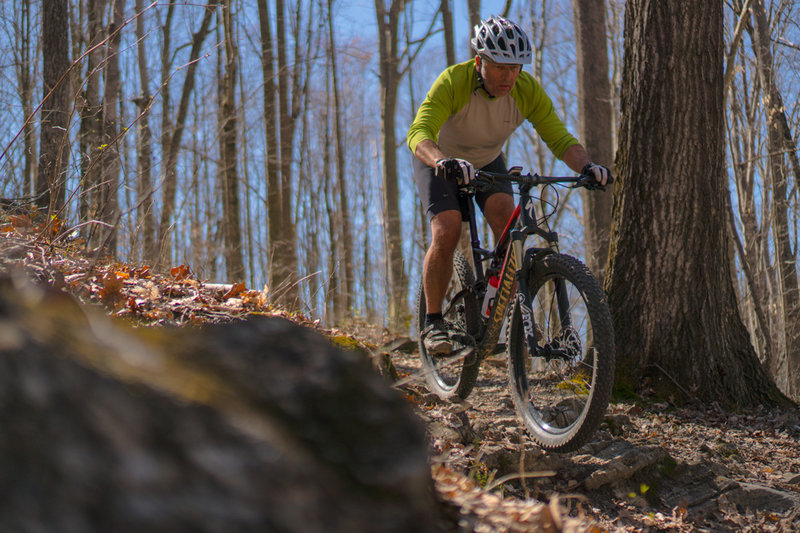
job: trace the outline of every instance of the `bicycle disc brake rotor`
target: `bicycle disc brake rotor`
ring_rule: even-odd
[[[581,419],[592,393],[594,359],[591,344],[592,328],[585,302],[579,293],[568,283],[566,287],[569,299],[568,323],[562,323],[562,314],[558,311],[553,283],[544,283],[535,296],[534,308],[537,312],[537,353],[531,356],[528,383],[532,413],[542,427],[555,433],[569,428]]]

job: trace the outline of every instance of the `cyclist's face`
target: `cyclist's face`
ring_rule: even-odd
[[[508,95],[511,91],[521,72],[522,65],[516,64],[499,64],[478,56],[476,59],[477,64],[484,81],[484,87],[493,97],[502,97]]]

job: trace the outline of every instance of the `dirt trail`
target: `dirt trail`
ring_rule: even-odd
[[[677,409],[668,404],[646,401],[612,404],[599,431],[588,444],[576,452],[564,454],[545,453],[530,442],[522,430],[507,387],[507,372],[504,354],[494,356],[484,361],[476,388],[463,405],[442,401],[427,391],[415,352],[395,350],[391,355],[393,364],[408,382],[405,386],[428,426],[434,461],[468,477],[489,493],[500,494],[505,500],[550,502],[555,497],[567,504],[572,516],[583,517],[579,525],[590,531],[800,531],[800,411],[757,410],[730,414],[714,406],[696,406]]]

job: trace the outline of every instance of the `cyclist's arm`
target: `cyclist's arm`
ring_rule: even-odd
[[[573,144],[565,150],[561,158],[568,167],[577,173],[580,173],[585,166],[591,162],[587,152],[582,144]]]
[[[572,147],[579,144],[578,140],[567,130],[563,122],[557,114],[552,101],[538,82],[529,74],[523,71],[516,83],[512,93],[522,114],[531,122],[540,137],[556,157],[565,161],[569,165],[565,158],[566,151]]]
[[[443,154],[436,143],[440,129],[449,117],[466,105],[469,100],[474,81],[474,59],[469,61],[452,66],[442,72],[432,86],[418,110],[416,116],[407,133],[407,142],[410,149],[420,160],[433,167],[437,160],[448,156]],[[420,151],[417,147],[422,143],[427,144]]]
[[[414,155],[422,162],[431,167],[435,167],[437,161],[447,157],[439,148],[435,142],[429,139],[423,139],[417,143]]]
[[[452,90],[450,79],[445,76],[446,70],[436,81],[420,106],[407,134],[407,143],[412,152],[419,157],[418,145],[422,143],[431,144],[439,151],[435,141],[438,137],[439,130],[444,123],[451,114]],[[431,166],[426,159],[420,157],[422,161]]]

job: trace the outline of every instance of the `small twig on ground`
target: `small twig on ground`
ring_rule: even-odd
[[[677,380],[662,367],[657,363],[653,363],[649,364],[661,372],[686,396],[691,399],[696,401],[700,400],[696,396],[692,394],[683,387],[680,384]]]

